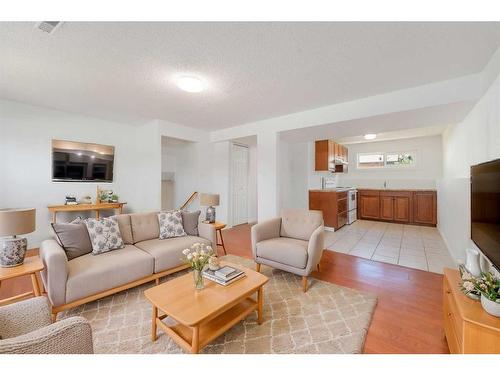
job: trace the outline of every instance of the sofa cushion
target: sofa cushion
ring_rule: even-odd
[[[151,213],[131,214],[130,217],[131,219],[132,231],[134,243],[152,239],[159,239],[159,223],[158,219],[157,212],[153,212]]]
[[[308,242],[291,238],[281,237],[262,241],[256,244],[256,255],[258,257],[274,261],[283,264],[301,269],[306,267],[308,255],[307,250],[308,246]]]
[[[68,277],[66,287],[66,303],[114,288],[139,279],[152,275],[153,271],[154,262],[153,258],[141,250],[132,245],[127,245],[122,249],[112,251],[95,256],[88,254],[74,259],[68,262]]]
[[[64,250],[68,259],[69,260],[92,252],[92,246],[87,228],[84,223],[52,223],[52,227],[58,241],[58,242]]]
[[[194,212],[182,211],[182,221],[184,229],[184,230],[188,236],[189,235],[198,236],[199,234],[198,230],[199,218],[201,211],[199,210]]]
[[[121,214],[113,216],[116,218],[119,228],[124,244],[133,244],[134,242],[133,238],[131,221],[130,214]]]
[[[116,217],[111,217],[107,218],[102,218],[98,219],[90,218],[83,220],[87,228],[92,245],[92,254],[97,255],[124,247],[124,245]]]
[[[159,239],[168,239],[170,238],[186,236],[186,232],[184,231],[182,219],[182,214],[180,210],[175,210],[171,211],[165,211],[158,213],[159,228],[160,230]]]
[[[287,209],[282,211],[281,216],[282,220],[280,233],[281,237],[286,237],[308,241],[314,231],[323,224],[323,216],[321,211],[298,209]]]
[[[157,273],[179,266],[183,264],[182,258],[183,256],[182,251],[195,243],[204,243],[210,246],[210,241],[200,237],[194,236],[185,236],[181,237],[177,237],[164,240],[154,239],[134,244],[139,248],[154,258],[154,272]]]

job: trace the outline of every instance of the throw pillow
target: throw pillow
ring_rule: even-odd
[[[85,224],[87,228],[92,245],[92,254],[96,255],[117,249],[123,248],[124,246],[123,240],[121,235],[116,217],[110,217],[108,218],[94,219],[92,218],[84,220]]]
[[[182,219],[182,215],[181,211],[177,211],[159,212],[158,216],[160,231],[159,239],[166,239],[176,237],[186,236],[186,232],[184,231]]]
[[[198,229],[199,217],[201,212],[199,209],[198,211],[192,212],[182,211],[182,220],[184,231],[185,231],[187,235],[196,236],[200,235],[199,234]]]
[[[68,260],[70,260],[92,252],[92,246],[87,228],[82,222],[75,223],[52,223],[52,227],[59,243],[63,248],[67,256]]]

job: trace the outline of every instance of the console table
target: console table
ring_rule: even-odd
[[[459,271],[445,268],[443,282],[443,315],[445,336],[451,353],[456,354],[460,353],[467,354],[487,354],[500,353],[500,318],[492,316],[483,310],[479,301],[475,301],[465,296],[460,290],[459,283],[461,281]]]
[[[52,215],[52,222],[55,223],[58,212],[78,212],[95,211],[95,216],[98,220],[100,217],[100,211],[105,210],[115,210],[116,214],[121,214],[123,210],[123,206],[127,203],[125,202],[118,202],[114,203],[109,203],[87,204],[65,205],[49,205],[48,208]]]

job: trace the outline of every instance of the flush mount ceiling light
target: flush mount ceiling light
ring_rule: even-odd
[[[176,84],[181,90],[192,93],[196,93],[200,92],[204,90],[206,86],[204,81],[201,79],[197,77],[188,75],[183,75],[176,77],[175,82]]]
[[[365,140],[372,140],[376,138],[377,136],[376,134],[370,133],[369,134],[365,134],[364,137]]]

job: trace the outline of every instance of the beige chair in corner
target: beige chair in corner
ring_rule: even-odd
[[[0,307],[0,354],[93,354],[92,334],[91,327],[88,321],[82,317],[72,317],[52,323],[51,314],[47,297],[37,297]]]
[[[260,271],[260,265],[262,264],[302,276],[303,292],[307,292],[307,278],[316,267],[319,271],[319,264],[324,248],[324,233],[323,216],[321,211],[317,211],[297,209],[287,209],[282,211],[281,217],[268,220],[254,225],[251,230],[252,249],[257,271]]]

